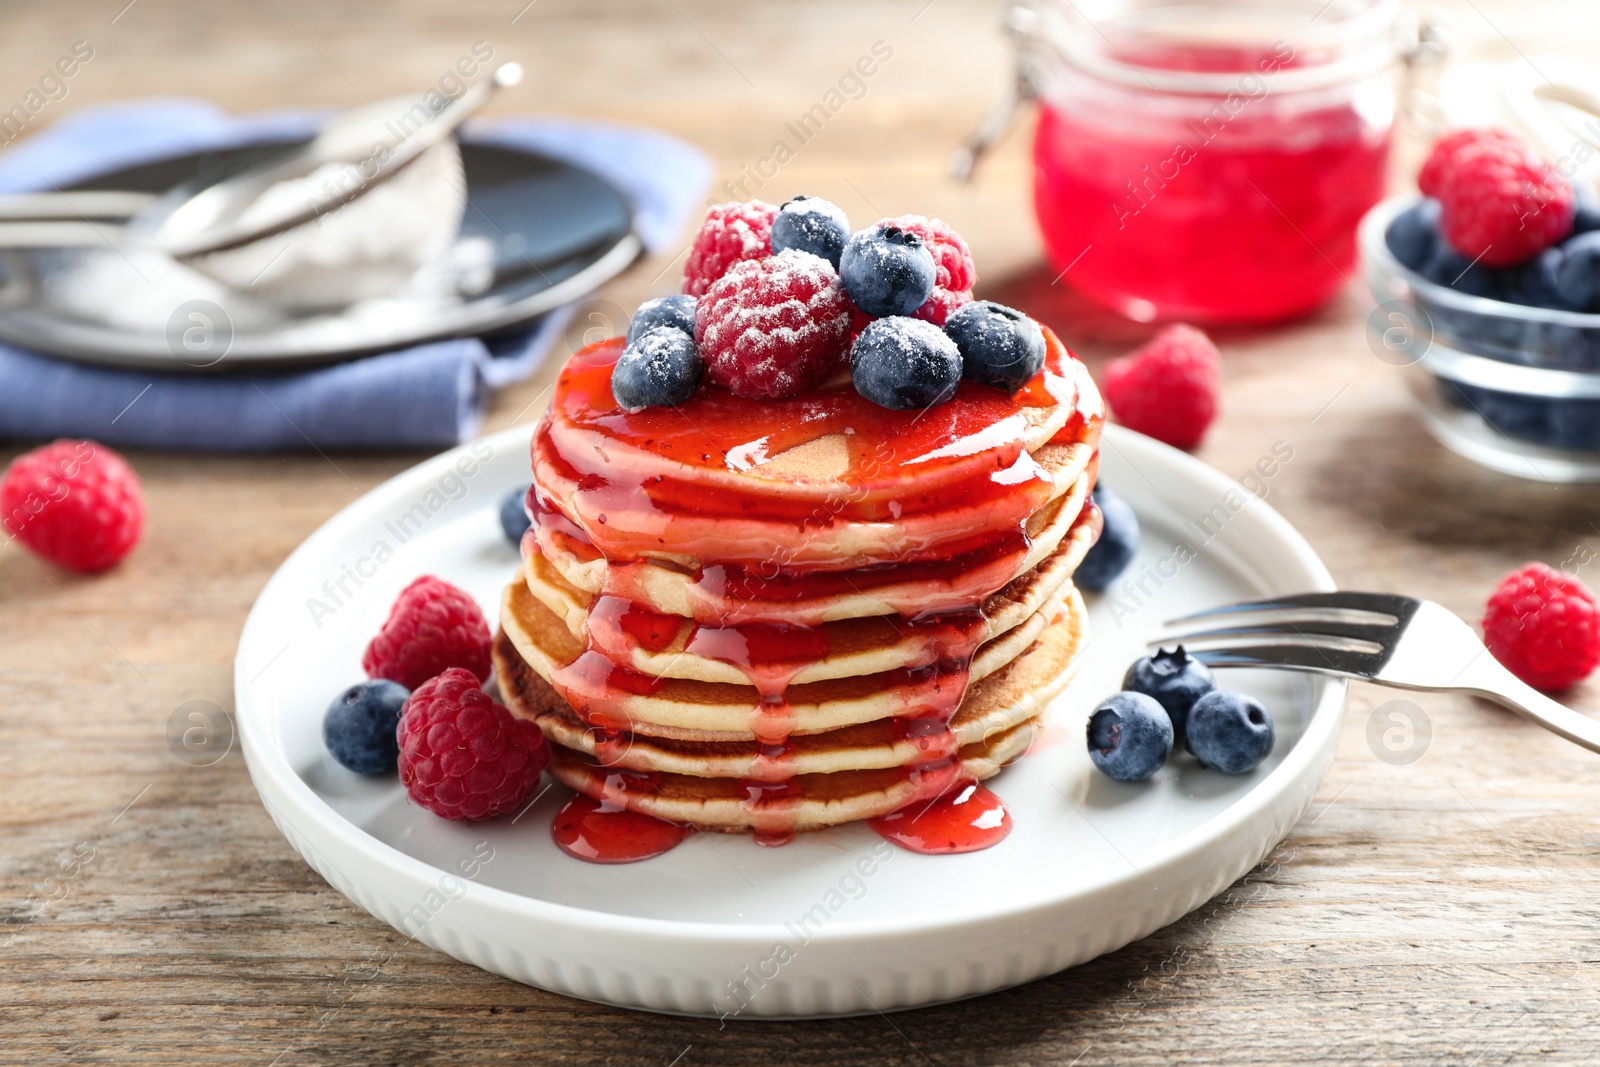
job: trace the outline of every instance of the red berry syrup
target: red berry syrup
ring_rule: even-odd
[[[872,828],[887,840],[909,851],[926,854],[956,854],[982,850],[996,845],[1008,835],[1012,827],[1012,818],[1000,798],[981,784],[967,781],[929,803],[915,803],[870,821]]]
[[[1273,81],[1300,65],[1300,56],[1174,47],[1163,54],[1139,54],[1141,68],[1241,73],[1241,92],[1219,96],[1089,91],[1059,106],[1042,101],[1035,138],[1035,207],[1049,257],[1067,282],[1098,302],[1140,321],[1182,319],[1201,322],[1268,322],[1304,313],[1330,298],[1354,273],[1356,224],[1382,196],[1392,125],[1393,95],[1386,85],[1358,85],[1337,91],[1279,92]]]
[[[636,862],[664,854],[682,842],[689,832],[686,827],[599,801],[583,794],[575,794],[558,813],[552,826],[552,836],[558,846],[570,856],[593,863],[616,864]]]

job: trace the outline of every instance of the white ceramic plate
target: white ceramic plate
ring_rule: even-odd
[[[1329,574],[1305,541],[1277,513],[1217,471],[1147,438],[1108,426],[1101,476],[1134,504],[1144,526],[1143,548],[1114,596],[1091,596],[1092,636],[1082,673],[1053,708],[1053,725],[1035,751],[990,783],[1012,811],[1016,828],[999,846],[979,853],[934,858],[901,852],[862,824],[801,836],[787,848],[765,849],[745,838],[698,834],[664,857],[628,866],[595,866],[566,857],[552,843],[548,827],[568,792],[556,785],[515,821],[452,825],[411,804],[394,778],[365,779],[334,764],[319,738],[323,710],[339,691],[361,678],[359,655],[400,589],[421,573],[434,573],[471,590],[491,617],[518,560],[496,522],[498,500],[528,477],[527,426],[433,458],[372,491],[334,517],[297,549],[268,583],[245,624],[236,662],[236,714],[244,755],[264,804],[290,843],[341,893],[398,929],[454,957],[522,982],[594,1001],[667,1012],[752,1018],[823,1016],[905,1008],[966,997],[1025,982],[1110,952],[1191,912],[1252,868],[1300,819],[1331,762],[1346,687],[1339,681],[1273,672],[1229,672],[1223,684],[1258,695],[1276,716],[1278,744],[1267,762],[1250,775],[1230,778],[1177,758],[1152,782],[1125,786],[1091,770],[1082,725],[1164,618],[1242,598],[1333,587]]]

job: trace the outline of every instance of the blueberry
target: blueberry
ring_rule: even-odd
[[[1573,223],[1573,234],[1579,234],[1600,230],[1600,194],[1585,180],[1580,180],[1573,183],[1575,198],[1575,211]]]
[[[1215,689],[1215,681],[1209,668],[1186,653],[1181,645],[1173,651],[1158,650],[1155,654],[1138,659],[1127,671],[1122,684],[1126,690],[1143,693],[1157,700],[1169,716],[1176,736],[1183,737],[1189,711],[1200,698]]]
[[[845,292],[860,310],[872,317],[909,315],[928,300],[935,285],[936,276],[933,258],[918,236],[892,225],[884,224],[857,232],[849,239],[841,255],[839,273]]]
[[[499,511],[499,520],[506,539],[514,546],[520,546],[523,536],[532,525],[526,509],[526,497],[530,486],[523,486],[514,490],[502,499]]]
[[[640,305],[629,324],[626,340],[630,345],[652,329],[663,326],[673,327],[693,336],[695,328],[696,297],[680,294],[647,300]]]
[[[1570,239],[1561,246],[1561,259],[1555,280],[1557,290],[1570,307],[1585,311],[1600,310],[1600,232],[1589,232]]]
[[[859,394],[880,406],[894,410],[925,408],[949,399],[959,384],[962,371],[961,356],[955,344],[937,327],[922,320],[900,317],[879,318],[869,323],[855,340],[850,353],[852,379]]]
[[[1507,436],[1538,443],[1548,443],[1551,437],[1550,418],[1552,402],[1539,398],[1504,392],[1440,379],[1440,384],[1445,393],[1445,399],[1454,406],[1477,414],[1494,429]]]
[[[614,367],[611,382],[613,396],[619,405],[632,411],[654,406],[676,406],[687,400],[694,392],[701,378],[703,366],[692,336],[675,327],[657,326],[629,343]]]
[[[1171,753],[1174,741],[1172,723],[1159,703],[1145,694],[1133,692],[1119,692],[1104,700],[1093,712],[1088,723],[1087,737],[1090,757],[1095,766],[1109,777],[1121,781],[1140,781],[1150,778],[1160,769]]]
[[[1385,231],[1385,241],[1391,253],[1401,264],[1414,271],[1420,271],[1434,255],[1440,242],[1438,225],[1441,210],[1440,201],[1430,198],[1426,198],[1393,218]]]
[[[382,679],[372,679],[349,688],[328,707],[323,722],[323,739],[331,755],[344,767],[361,774],[383,774],[396,771],[399,749],[396,733],[402,707],[409,695],[409,690],[395,682]]]
[[[1256,768],[1271,751],[1275,740],[1275,728],[1272,718],[1260,702],[1243,693],[1215,690],[1199,699],[1190,710],[1186,730],[1186,747],[1203,765],[1228,774],[1244,774]]]
[[[1538,256],[1513,270],[1514,280],[1507,297],[1514,302],[1528,306],[1566,310],[1575,310],[1559,292],[1558,277],[1565,255],[1560,245],[1546,249]]]
[[[1585,451],[1600,450],[1600,400],[1568,399],[1549,402],[1549,442],[1557,447]]]
[[[775,253],[790,249],[807,252],[827,260],[838,270],[844,248],[851,235],[849,224],[844,212],[831,202],[802,194],[785,203],[774,220],[771,233],[771,250]]]
[[[1090,548],[1073,576],[1073,582],[1079,588],[1098,592],[1104,590],[1126,569],[1139,547],[1140,529],[1136,514],[1127,502],[1108,488],[1097,484],[1091,496],[1102,512],[1103,526],[1099,540]]]
[[[963,358],[964,376],[987,385],[1013,392],[1035,376],[1043,365],[1046,347],[1041,329],[1032,319],[1017,310],[989,301],[979,301],[964,305],[949,317],[944,326],[945,333],[954,341]]]
[[[1432,256],[1418,271],[1430,280],[1468,294],[1495,299],[1500,299],[1506,286],[1506,279],[1503,273],[1483,266],[1462,255],[1444,241],[1440,241]]]

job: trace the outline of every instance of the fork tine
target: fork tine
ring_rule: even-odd
[[[1262,612],[1285,612],[1310,608],[1351,609],[1387,615],[1403,621],[1415,612],[1420,602],[1414,599],[1387,594],[1339,591],[1299,594],[1221,606],[1170,620],[1168,626],[1223,616]]]
[[[1298,613],[1290,612],[1284,621],[1249,625],[1227,625],[1196,629],[1165,630],[1151,645],[1188,644],[1223,638],[1278,635],[1311,639],[1326,637],[1354,640],[1374,645],[1370,651],[1381,651],[1385,644],[1396,637],[1399,631],[1396,622],[1370,623],[1332,618],[1294,618]]]
[[[1297,670],[1369,679],[1375,677],[1382,666],[1383,658],[1378,655],[1347,650],[1303,645],[1278,644],[1274,645],[1249,645],[1203,650],[1191,654],[1209,666],[1219,668],[1263,668]]]

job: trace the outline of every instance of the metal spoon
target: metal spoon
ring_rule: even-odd
[[[430,149],[448,140],[463,121],[482,106],[496,90],[518,84],[523,74],[519,63],[507,63],[436,111],[428,107],[427,96],[398,98],[342,112],[329,120],[311,141],[271,161],[202,188],[186,183],[159,197],[144,193],[83,191],[0,196],[0,221],[0,230],[0,248],[100,246],[125,241],[184,260],[247,245],[316,220],[347,205],[396,175]],[[271,187],[307,176],[331,164],[340,166],[339,180],[325,182],[310,195],[247,212]],[[123,225],[96,225],[91,219],[125,219]]]

